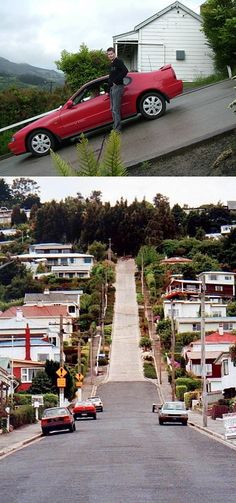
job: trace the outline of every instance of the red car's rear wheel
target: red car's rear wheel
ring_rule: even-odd
[[[140,112],[144,118],[151,120],[156,119],[163,115],[165,113],[166,109],[166,103],[165,99],[161,94],[154,92],[149,91],[151,92],[146,93],[141,99],[139,107]]]

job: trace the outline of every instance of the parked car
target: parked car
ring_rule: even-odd
[[[74,417],[70,410],[66,407],[51,407],[53,408],[48,408],[44,410],[41,422],[42,435],[48,435],[51,431],[68,430],[73,433],[76,430]]]
[[[89,397],[88,400],[95,405],[96,411],[100,411],[103,412],[103,403],[100,397],[98,396],[91,396],[93,397]]]
[[[95,405],[88,400],[86,401],[76,402],[72,410],[74,417],[74,419],[76,419],[84,417],[91,417],[94,419],[96,419],[96,409]]]
[[[48,154],[51,149],[55,149],[63,140],[77,136],[82,133],[112,123],[112,116],[110,108],[110,100],[108,92],[108,75],[92,81],[84,85],[62,106],[58,110],[54,111],[26,126],[14,134],[8,146],[15,155],[31,152],[35,156],[43,156]],[[158,70],[150,72],[130,72],[124,79],[125,88],[121,105],[121,114],[123,119],[140,114],[147,119],[156,119],[162,116],[166,110],[166,103],[176,96],[182,93],[183,85],[182,80],[177,80],[176,75],[171,65],[166,65]]]
[[[187,425],[188,419],[188,412],[186,409],[184,402],[176,401],[171,401],[169,402],[165,402],[159,409],[159,424],[162,425],[167,422],[179,422],[183,424],[183,425]]]

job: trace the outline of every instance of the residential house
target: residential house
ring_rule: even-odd
[[[11,384],[11,378],[10,374],[11,372],[10,359],[8,358],[4,358],[0,357],[0,405],[2,404],[4,400],[6,400],[9,394],[10,394]]]
[[[94,263],[94,259],[93,255],[78,253],[72,253],[72,244],[45,243],[47,244],[37,244],[29,246],[29,253],[14,256],[26,265],[32,272],[35,278],[39,278],[46,275],[52,274],[57,277],[62,278],[89,278]],[[38,271],[40,264],[41,266],[41,272]]]
[[[11,223],[12,209],[9,209],[5,207],[0,207],[0,224],[3,225],[10,225]]]
[[[67,291],[66,290],[54,291],[47,289],[45,289],[43,293],[26,293],[24,300],[24,305],[29,306],[63,306],[63,305],[67,307],[67,311],[70,316],[74,318],[79,317],[80,298],[84,291],[79,290],[75,290]]]
[[[211,316],[205,318],[205,332],[211,332],[219,330],[222,328],[225,331],[232,332],[230,331],[236,330],[236,317],[222,316],[215,317]],[[188,332],[201,332],[201,319],[199,314],[199,317],[193,317],[175,318],[175,325],[177,332],[181,333]]]
[[[236,343],[236,335],[229,332],[226,332],[221,329],[220,330],[205,336],[205,353],[206,371],[208,392],[223,391],[223,383],[221,373],[221,366],[218,359],[223,352],[228,352],[231,345]],[[192,373],[198,377],[201,377],[201,338],[189,344],[190,345],[183,349],[183,354],[186,360],[186,370]]]
[[[195,297],[190,300],[183,300],[175,299],[172,303],[172,313],[175,320],[185,318],[200,318],[201,300]],[[207,300],[205,303],[205,313],[207,317],[211,317],[216,318],[226,317],[226,311],[227,303],[221,303],[220,299],[215,301]],[[171,317],[171,300],[164,300],[163,305],[164,311],[164,315],[165,319]]]
[[[183,296],[191,297],[200,295],[202,288],[202,277],[204,274],[205,282],[205,294],[206,298],[214,300],[219,299],[225,299],[230,300],[235,297],[235,273],[222,271],[206,271],[197,276],[197,280],[190,280],[184,279],[179,275],[173,275],[170,279],[169,285],[167,286],[165,296],[167,298],[173,298]]]
[[[220,365],[221,373],[222,391],[224,395],[225,398],[229,398],[234,397],[236,396],[236,367],[234,363],[231,359],[230,353],[227,351],[222,351],[219,356],[215,359],[215,364]]]
[[[202,17],[198,14],[179,2],[175,2],[135,26],[133,30],[128,32],[113,36],[113,42],[117,55],[123,59],[130,71],[148,72],[159,68],[167,64],[171,64],[176,72],[178,77],[185,81],[192,81],[198,77],[204,77],[214,73],[213,54],[207,42],[207,40],[202,30]]]
[[[68,312],[67,306],[58,305],[38,306],[24,305],[20,307],[15,306],[8,309],[4,312],[0,314],[0,339],[13,336],[15,339],[24,337],[25,328],[28,323],[31,332],[31,336],[42,337],[48,336],[50,341],[56,345],[59,345],[59,340],[60,324],[62,319],[63,339],[65,341],[69,341],[73,332],[73,318]]]

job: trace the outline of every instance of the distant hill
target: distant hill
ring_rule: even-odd
[[[14,63],[4,58],[0,57],[0,89],[8,88],[14,84],[18,87],[40,86],[46,89],[51,89],[57,87],[63,86],[65,81],[63,74],[54,70],[50,70],[44,69],[37,67],[24,63]]]

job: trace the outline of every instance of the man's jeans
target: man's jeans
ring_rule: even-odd
[[[121,129],[121,116],[120,112],[121,104],[121,100],[124,90],[124,85],[113,85],[110,91],[111,108],[113,119],[114,125],[114,129],[118,131],[122,130]]]

